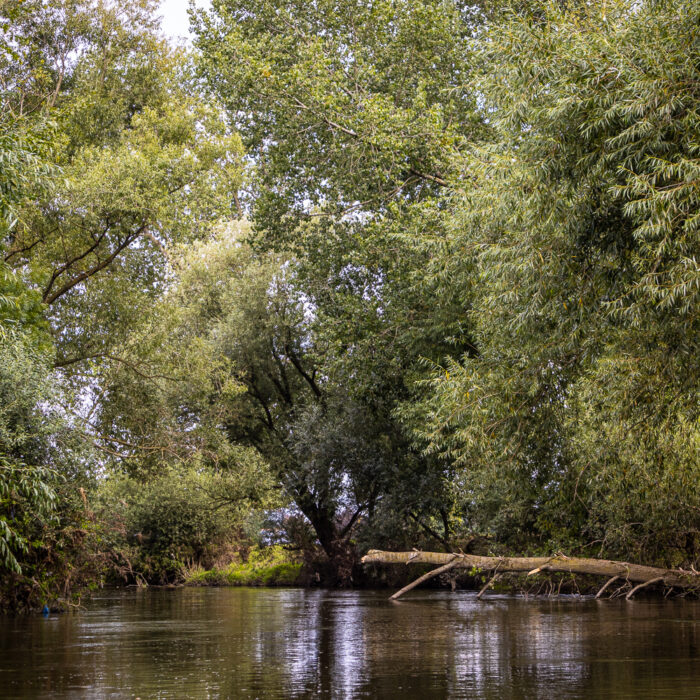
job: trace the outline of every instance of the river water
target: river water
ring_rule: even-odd
[[[595,601],[589,598],[529,599],[492,594],[479,602],[468,592],[415,591],[392,604],[384,591],[345,592],[291,589],[194,588],[173,590],[109,591],[93,597],[85,612],[18,619],[0,618],[0,698],[376,698],[483,698],[505,700],[520,698],[700,699],[700,603],[688,601]]]

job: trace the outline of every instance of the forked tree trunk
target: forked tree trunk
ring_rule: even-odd
[[[403,564],[424,563],[437,565],[438,569],[430,572],[392,596],[395,599],[421,582],[448,569],[463,568],[473,568],[498,574],[507,573],[525,573],[529,575],[542,572],[558,572],[595,575],[620,579],[626,582],[639,584],[628,594],[628,598],[645,585],[663,583],[665,586],[700,591],[700,574],[694,570],[666,569],[609,560],[569,557],[560,554],[552,557],[489,557],[457,553],[442,553],[415,551],[409,552],[388,552],[377,550],[370,550],[362,559],[362,563]]]

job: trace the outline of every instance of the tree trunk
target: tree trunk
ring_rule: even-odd
[[[306,510],[301,509],[310,522],[321,546],[328,558],[332,580],[330,583],[344,587],[352,585],[352,571],[357,562],[357,553],[354,547],[341,534],[334,517],[330,514],[314,507]]]
[[[451,564],[453,568],[472,568],[499,573],[525,573],[529,575],[541,572],[562,572],[576,574],[586,574],[620,578],[627,582],[647,584],[652,583],[662,583],[666,586],[695,590],[700,590],[700,574],[694,570],[666,569],[609,560],[569,557],[562,555],[547,557],[488,557],[465,554],[425,552],[418,551],[406,552],[388,552],[377,550],[370,550],[362,559],[363,564],[373,563],[396,564],[426,563],[441,566]]]

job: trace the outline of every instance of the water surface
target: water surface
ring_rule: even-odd
[[[307,591],[298,589],[201,588],[191,589],[104,592],[93,599],[84,613],[0,620],[0,698],[405,698],[483,698],[503,700],[526,698],[700,698],[700,603],[679,601],[596,601],[582,598],[530,599],[493,595],[477,602],[473,593],[417,591],[392,604],[384,592]]]

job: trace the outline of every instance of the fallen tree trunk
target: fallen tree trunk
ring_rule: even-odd
[[[373,563],[390,564],[437,564],[441,570],[436,569],[391,597],[395,599],[415,585],[447,568],[473,568],[498,574],[509,573],[524,573],[530,575],[542,572],[562,572],[566,573],[595,575],[621,579],[625,582],[643,584],[634,588],[628,595],[628,599],[639,589],[649,584],[662,583],[666,586],[690,590],[700,590],[700,574],[694,570],[666,569],[610,560],[569,557],[560,554],[552,557],[490,557],[456,553],[442,553],[415,551],[409,552],[388,552],[377,550],[370,550],[362,559],[363,564]]]

